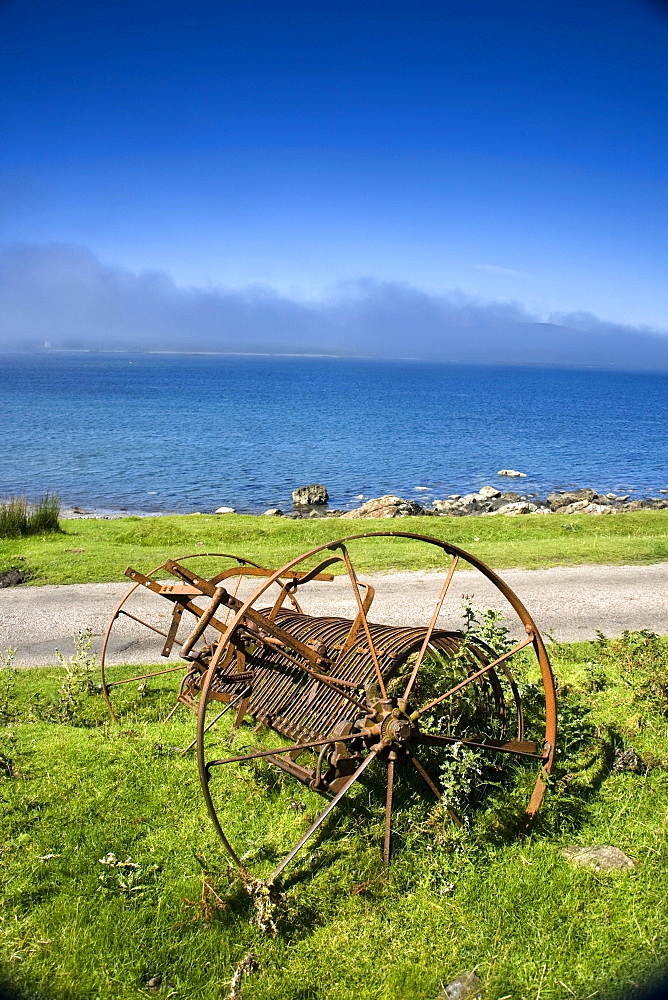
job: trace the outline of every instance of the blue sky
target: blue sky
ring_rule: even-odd
[[[609,323],[668,332],[668,8],[642,0],[438,0],[271,0],[136,0],[99,4],[84,0],[0,0],[1,244],[35,249],[43,267],[43,246],[79,247],[116,273],[164,272],[175,288],[190,286],[212,291],[268,286],[284,298],[306,302],[327,298],[364,281],[405,285],[424,294],[517,304],[531,317],[546,320],[555,314],[591,313]]]

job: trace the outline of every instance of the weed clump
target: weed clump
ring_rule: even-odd
[[[46,493],[31,504],[23,497],[11,497],[0,504],[0,538],[13,538],[27,535],[56,533],[61,530],[59,525],[60,501],[56,494]]]
[[[34,720],[73,725],[86,725],[91,723],[87,720],[85,709],[90,697],[98,693],[99,689],[96,681],[97,673],[97,659],[92,647],[93,631],[89,628],[75,632],[73,639],[74,647],[74,654],[67,658],[57,649],[54,653],[65,673],[61,684],[54,697],[48,700],[38,693],[32,697],[30,714]]]
[[[636,631],[624,631],[618,638],[608,639],[601,632],[597,633],[596,645],[599,657],[605,665],[615,668],[618,672],[621,680],[633,693],[633,700],[664,716],[668,716],[668,644],[664,638],[647,629]]]

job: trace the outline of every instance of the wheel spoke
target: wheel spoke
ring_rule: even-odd
[[[383,850],[383,861],[386,866],[390,864],[391,846],[391,828],[393,797],[393,791],[395,772],[395,767],[397,756],[396,751],[390,751],[387,763],[387,784],[385,814],[385,820]]]
[[[448,691],[412,713],[410,718],[413,722],[426,712],[461,690],[469,684],[475,681],[481,677],[486,673],[510,658],[522,649],[534,642],[534,634],[531,633],[528,638],[498,658],[472,674]]]
[[[546,754],[538,752],[538,745],[532,741],[496,741],[487,739],[477,740],[424,733],[419,733],[418,742],[424,745],[438,747],[444,747],[459,744],[475,749],[506,753],[521,757],[543,760]]]
[[[122,614],[150,630],[162,636],[167,640],[170,635],[166,632],[137,617],[123,608],[118,611],[118,615]]]
[[[358,616],[363,628],[368,644],[373,663],[377,681],[383,698],[387,698],[387,693],[378,658],[371,634],[363,603],[359,593],[359,586],[355,572],[349,554],[344,544],[338,545],[343,555],[345,564],[355,597],[358,609]]]
[[[354,772],[347,783],[343,787],[334,797],[295,846],[276,868],[268,879],[266,883],[270,886],[316,831],[339,802],[348,792],[370,763],[377,755],[379,749],[372,749],[366,758]]]
[[[180,663],[180,664],[158,671],[115,681],[107,682],[105,687],[109,688],[142,680],[149,679],[153,677],[161,676],[165,674],[177,671],[184,671],[188,665],[184,663]]]
[[[223,715],[237,705],[244,696],[245,692],[244,691],[235,698],[225,706],[205,728],[204,733],[210,731]],[[197,741],[197,737],[195,737],[187,747],[182,751],[184,754],[194,747]]]
[[[409,753],[408,755],[411,762],[415,769],[439,801],[442,799],[442,791],[434,781],[418,759],[413,755]],[[462,820],[454,810],[450,806],[446,806],[447,813],[454,823],[460,828],[464,825]]]
[[[331,735],[325,738],[301,744],[297,744],[283,748],[276,748],[268,750],[254,751],[247,754],[216,760],[206,763],[205,768],[207,775],[211,767],[227,764],[283,754],[288,754],[297,751],[301,752],[313,748],[360,738],[361,733],[354,733],[346,736]]]
[[[456,554],[452,560],[426,633],[421,647],[418,654],[409,680],[401,700],[405,704],[407,704],[409,696],[414,684],[432,635],[446,595],[458,563],[459,558]]]

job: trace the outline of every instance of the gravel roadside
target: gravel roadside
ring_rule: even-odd
[[[647,628],[662,634],[668,633],[668,562],[646,566],[606,566],[592,565],[534,570],[506,570],[500,575],[522,600],[540,629],[563,641],[594,639],[597,629],[612,637],[626,629]],[[129,588],[125,582],[63,586],[17,587],[0,590],[0,648],[17,647],[16,664],[21,665],[53,664],[55,648],[68,656],[72,651],[72,634],[78,629],[91,628],[98,652],[106,626],[117,603]],[[403,572],[365,576],[377,590],[369,620],[390,624],[428,624],[444,575],[432,572]],[[505,611],[508,606],[497,590],[477,572],[456,573],[439,626],[459,628],[462,594],[471,595],[477,608],[495,607]],[[355,617],[348,580],[339,576],[333,583],[314,583],[302,603],[305,611],[316,614]],[[126,619],[114,642],[113,658],[119,661],[157,662],[157,646],[145,629]],[[171,611],[166,601],[142,590],[136,593],[133,612],[164,628]],[[516,619],[512,611],[508,618],[511,628]]]

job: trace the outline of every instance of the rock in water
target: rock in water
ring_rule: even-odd
[[[414,501],[406,500],[394,495],[387,495],[382,497],[370,500],[358,508],[347,512],[341,516],[350,519],[367,518],[391,518],[423,514],[423,508]]]
[[[606,845],[588,847],[580,846],[568,846],[562,849],[561,854],[575,866],[590,868],[596,871],[623,870],[629,870],[635,868],[635,862],[617,847]]]
[[[522,472],[516,470],[508,469],[498,470],[497,475],[519,478],[526,478],[526,474]]]
[[[298,506],[317,505],[323,505],[327,503],[329,498],[327,488],[321,484],[313,484],[295,489],[292,493],[292,499],[294,504]]]

